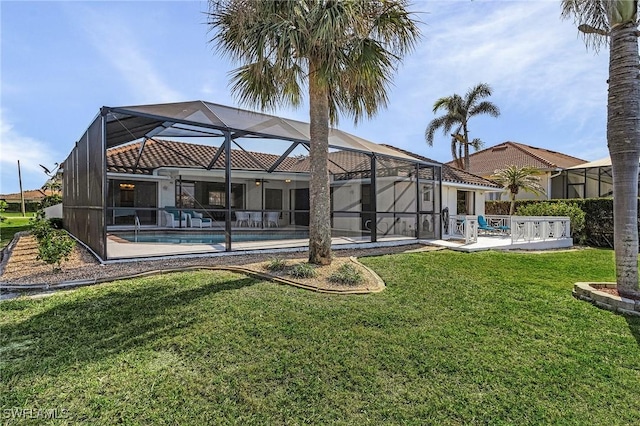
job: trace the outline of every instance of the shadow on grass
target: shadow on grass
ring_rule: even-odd
[[[629,316],[625,316],[626,320],[628,324],[630,330],[632,334],[636,340],[638,344],[639,347],[640,345],[640,317],[634,316],[635,317]]]
[[[241,278],[233,280],[214,280],[186,290],[180,288],[180,283],[161,283],[153,287],[149,285],[129,291],[125,289],[105,292],[95,297],[84,295],[76,300],[61,303],[20,323],[0,327],[0,363],[4,381],[15,375],[53,375],[62,373],[69,367],[98,361],[102,359],[139,346],[148,346],[162,339],[175,336],[198,320],[196,315],[188,315],[188,306],[202,298],[226,291],[237,290],[260,282],[252,278]],[[24,305],[17,303],[13,309],[24,309]]]

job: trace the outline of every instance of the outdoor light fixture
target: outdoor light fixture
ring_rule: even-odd
[[[120,183],[119,185],[120,189],[129,190],[131,190],[135,188],[135,184],[127,183]]]
[[[291,183],[291,179],[285,179],[285,183]]]
[[[256,186],[260,186],[261,185],[261,181],[260,180],[256,180],[255,183]]]

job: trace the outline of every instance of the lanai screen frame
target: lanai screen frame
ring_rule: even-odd
[[[118,107],[102,107],[99,113],[79,140],[64,163],[63,190],[63,215],[65,225],[70,232],[89,247],[101,259],[108,260],[107,249],[107,172],[106,153],[108,149],[143,139],[138,159],[142,156],[145,141],[154,137],[185,138],[205,135],[225,138],[210,165],[223,153],[225,160],[225,251],[232,251],[231,162],[231,147],[233,139],[250,135],[257,138],[274,139],[291,142],[290,148],[282,154],[281,161],[299,144],[309,147],[308,123],[201,101],[177,103]],[[433,167],[433,181],[438,187],[438,205],[432,206],[434,219],[439,218],[442,202],[442,164],[423,161],[387,147],[381,146],[336,129],[330,129],[329,148],[360,153],[369,156],[371,163],[371,199],[375,201],[377,192],[375,175],[377,159],[382,157],[414,163],[416,170],[416,216],[419,223],[421,214],[418,189],[420,181],[420,168]],[[376,225],[371,230],[371,242],[377,241]],[[377,222],[378,210],[373,205],[373,223]],[[238,125],[241,120],[246,120],[247,127]],[[434,220],[435,229],[439,229],[439,220]],[[220,119],[221,115],[229,120]]]

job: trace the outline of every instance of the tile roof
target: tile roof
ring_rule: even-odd
[[[159,167],[206,168],[214,157],[218,148],[214,146],[210,146],[163,140],[150,139],[146,142],[136,169],[135,166],[142,143],[138,142],[123,146],[107,149],[107,168],[108,172],[150,174]],[[367,174],[370,168],[370,157],[366,154],[347,151],[329,152],[329,173],[337,174],[363,172]],[[280,155],[252,152],[235,149],[232,152],[232,168],[247,170],[264,170],[269,168],[279,159]],[[488,180],[472,174],[443,164],[443,181],[499,188],[496,184]],[[308,155],[307,157],[286,157],[275,171],[290,172],[308,173],[310,168]],[[386,144],[382,146],[426,162],[439,164],[437,161]],[[406,166],[406,162],[390,158],[379,161],[381,168],[396,168]],[[224,168],[224,154],[221,154],[212,167],[214,169]]]
[[[172,141],[151,139],[146,141],[136,169],[135,167],[142,143],[138,142],[123,146],[107,149],[107,168],[108,172],[151,174],[153,170],[162,167],[207,168],[214,158],[218,148],[214,146],[203,145]],[[280,155],[252,152],[233,149],[231,157],[232,168],[247,170],[261,170],[268,169],[279,159]],[[294,171],[300,159],[293,157],[288,157],[275,170],[280,171]],[[211,168],[216,169],[224,169],[225,157],[223,152]]]
[[[467,184],[489,187],[502,188],[492,181],[468,172],[453,167],[447,164],[442,164],[442,179],[447,182]],[[389,145],[384,145],[386,146],[407,154],[423,161],[437,163],[438,162],[423,156]]]
[[[27,190],[23,191],[23,194],[25,201],[40,201],[46,196],[51,195],[54,193],[50,190],[35,189],[37,190]],[[4,200],[8,202],[20,202],[21,198],[19,193],[13,193],[9,194],[1,194],[0,199]]]
[[[510,141],[508,141],[474,153],[469,156],[470,164],[469,172],[481,176],[490,176],[494,174],[495,170],[512,165],[523,167],[524,166],[533,167],[544,170],[549,169],[568,168],[580,164],[585,163],[585,160],[561,153],[543,148],[539,148]],[[452,161],[445,164],[453,167],[456,164]]]

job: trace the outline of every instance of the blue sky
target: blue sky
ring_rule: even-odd
[[[228,73],[234,67],[207,43],[210,36],[206,23],[207,1],[63,2],[0,1],[0,168],[0,193],[18,192],[17,159],[21,161],[24,189],[38,188],[47,180],[39,164],[49,167],[63,161],[101,107],[199,100],[241,107],[229,92]],[[468,88],[483,81],[495,89],[491,99],[502,111],[500,118],[477,117],[470,124],[471,137],[480,137],[487,147],[509,140],[563,152],[590,161],[608,155],[606,144],[606,119],[608,52],[605,48],[598,55],[587,51],[572,22],[560,20],[560,0],[518,1],[415,1],[412,9],[420,12],[422,39],[415,51],[404,60],[389,91],[390,104],[373,119],[363,121],[356,127],[346,118],[337,127],[375,142],[392,144],[443,162],[450,161],[449,138],[438,134],[432,148],[424,143],[424,130],[434,116],[432,109],[435,99],[455,93],[464,94]],[[308,106],[295,110],[284,106],[274,113],[308,122]]]

